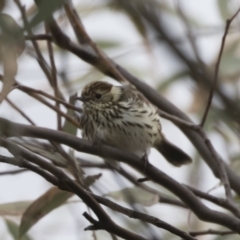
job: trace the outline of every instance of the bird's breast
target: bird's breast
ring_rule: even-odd
[[[105,109],[105,111],[97,111],[93,114],[86,113],[82,116],[81,120],[82,130],[82,135],[90,140],[94,138],[100,139],[108,144],[124,150],[132,152],[138,155],[142,155],[152,147],[155,141],[161,134],[161,129],[160,120],[155,108],[151,105],[140,107],[139,106],[133,107],[127,105],[121,106],[115,106],[110,109]]]

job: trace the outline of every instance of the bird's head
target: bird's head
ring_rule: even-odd
[[[121,98],[121,97],[123,90],[121,86],[115,86],[109,83],[100,81],[95,81],[85,86],[83,90],[82,91],[81,96],[76,98],[76,100],[79,100],[83,102],[83,106],[85,107],[102,108],[107,108],[107,107],[117,103]]]

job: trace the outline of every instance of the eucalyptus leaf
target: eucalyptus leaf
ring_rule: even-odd
[[[22,30],[16,22],[10,15],[1,13],[0,16],[0,29],[2,36],[1,34],[0,45],[0,57],[3,64],[4,73],[3,80],[3,86],[0,95],[0,104],[2,101],[8,94],[10,92],[15,81],[15,76],[17,73],[17,58],[23,51],[25,47],[25,41]]]
[[[217,0],[217,1],[219,12],[221,16],[224,21],[230,17],[231,15],[229,8],[229,0]]]
[[[95,43],[102,49],[107,49],[121,47],[121,42],[112,40],[96,40]]]
[[[85,185],[88,186],[93,185],[91,184],[95,183],[95,181],[99,179],[102,175],[101,173],[94,175],[90,175],[85,178],[84,181]]]
[[[65,0],[56,0],[58,1],[51,0],[53,1],[45,0],[35,0],[36,5],[37,3],[38,9],[38,13],[34,16],[29,25],[31,29],[32,28],[35,27],[35,26],[44,21],[49,21],[51,18],[54,12],[60,9],[62,6]]]
[[[52,148],[45,146],[39,144],[39,145],[30,144],[26,143],[20,143],[20,145],[31,151],[40,155],[47,158],[48,159],[54,162],[56,162],[62,164],[66,164],[66,160],[63,158],[61,154],[56,151]]]
[[[159,196],[158,194],[150,193],[138,187],[131,187],[127,188],[124,188],[118,191],[113,191],[103,195],[106,196],[108,196],[113,198],[117,200],[123,201],[129,203],[136,203],[145,206],[151,206],[155,204],[159,201]]]
[[[5,222],[7,226],[9,232],[12,236],[14,240],[29,240],[33,239],[31,238],[27,235],[24,235],[20,238],[18,238],[19,228],[19,226],[14,222],[8,219],[5,219]]]
[[[177,73],[162,81],[157,88],[159,92],[161,92],[165,90],[169,87],[175,82],[181,79],[182,78],[189,76],[190,72],[188,70],[184,70],[184,71],[177,72]]]
[[[20,238],[37,222],[43,217],[53,210],[60,206],[67,201],[67,200],[75,194],[68,192],[59,190],[57,187],[54,187],[50,189],[44,194],[32,203],[23,214],[20,226],[19,233],[19,238]]]
[[[7,215],[10,216],[18,216],[23,214],[24,212],[32,202],[33,201],[20,201],[16,202],[13,202],[0,204],[0,215],[3,216]]]
[[[23,236],[28,230],[42,218],[46,215],[52,211],[65,203],[68,199],[74,195],[73,193],[61,190],[57,187],[53,187],[50,189],[36,200],[27,208],[22,217],[19,233],[19,237]],[[92,175],[86,177],[84,182],[86,186],[90,186],[91,185],[102,176],[101,172],[100,174]]]
[[[77,132],[77,127],[70,122],[66,119],[63,126],[63,131],[73,135],[76,136]],[[75,95],[70,96],[69,103],[73,105],[75,104],[75,99],[77,95],[78,94],[73,94]],[[68,109],[67,114],[68,115],[72,117],[76,116],[75,115],[75,114],[74,110],[70,109]]]

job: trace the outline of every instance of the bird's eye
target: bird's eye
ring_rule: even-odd
[[[99,93],[96,93],[95,96],[98,100],[99,99],[103,96]]]

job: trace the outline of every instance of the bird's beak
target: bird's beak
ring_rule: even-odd
[[[89,100],[89,98],[88,97],[80,96],[81,97],[77,97],[76,96],[75,101],[78,100],[82,102],[85,102]]]

